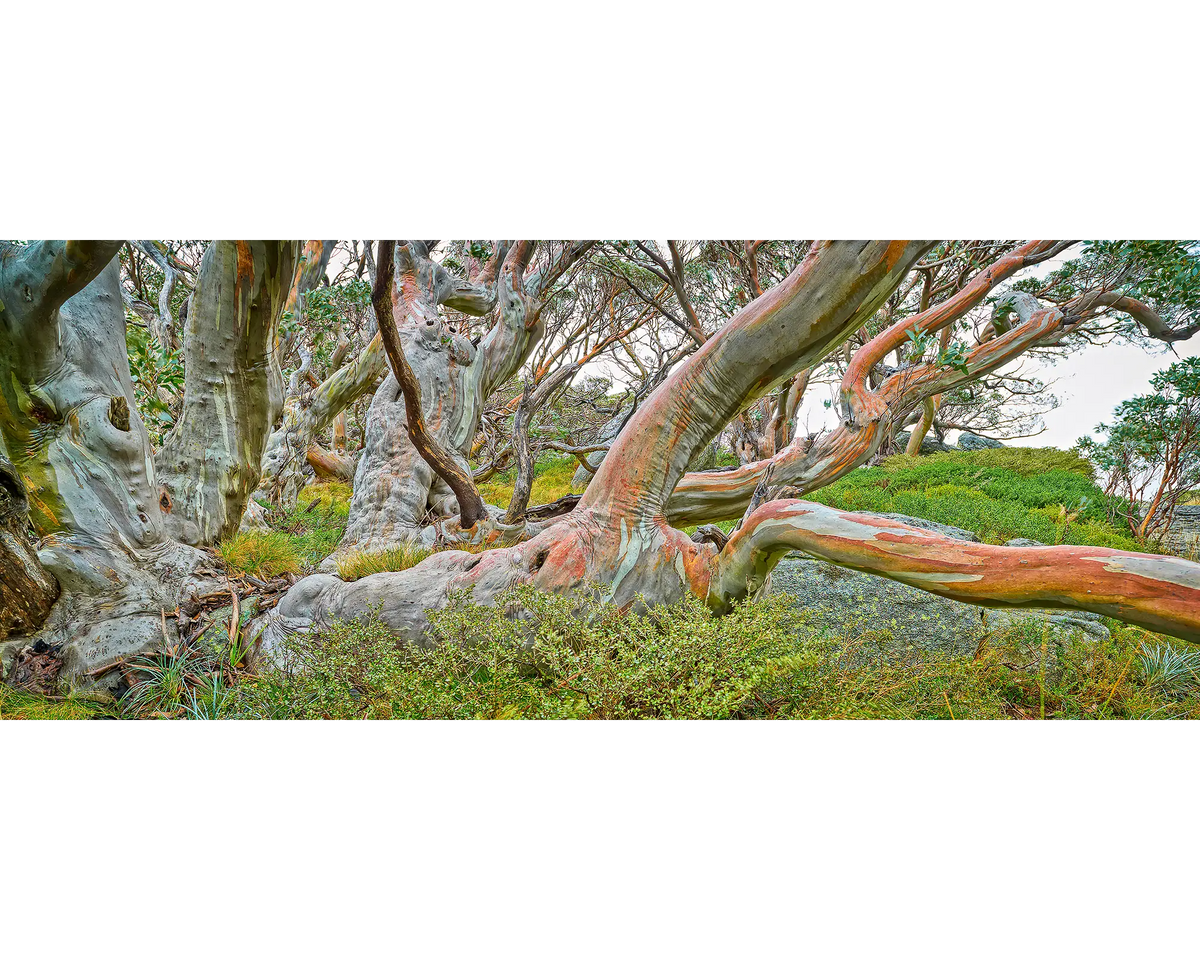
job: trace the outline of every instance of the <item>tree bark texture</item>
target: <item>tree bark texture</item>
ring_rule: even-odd
[[[164,642],[164,611],[174,611],[182,591],[195,583],[205,556],[171,540],[166,531],[146,430],[137,411],[126,349],[125,320],[116,254],[121,242],[47,241],[0,251],[0,424],[9,459],[23,480],[41,564],[55,579],[63,591],[41,631],[28,641],[42,640],[62,655],[64,681],[86,685],[100,681],[109,665],[159,646]],[[23,644],[23,640],[2,645],[5,669]]]
[[[273,370],[278,371],[274,349],[277,326],[293,278],[299,247],[299,241],[217,241],[211,242],[201,263],[185,334],[185,386],[182,412],[157,459],[159,478],[169,510],[166,527],[173,538],[189,544],[210,545],[237,531],[250,494],[258,487],[266,439],[279,407],[273,405]]]

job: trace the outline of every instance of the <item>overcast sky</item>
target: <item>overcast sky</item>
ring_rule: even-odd
[[[1098,423],[1110,421],[1113,408],[1122,401],[1149,390],[1150,376],[1181,358],[1200,355],[1200,336],[1192,340],[1175,344],[1173,353],[1162,344],[1153,343],[1146,348],[1122,344],[1089,347],[1053,364],[1030,359],[1018,360],[1005,369],[1012,370],[1023,363],[1023,373],[1053,383],[1051,390],[1060,400],[1060,406],[1044,415],[1045,431],[1037,436],[1003,441],[1013,446],[1052,446],[1066,449],[1072,447],[1080,437],[1091,434]],[[812,429],[835,426],[836,416],[824,407],[824,400],[833,397],[830,387],[822,386],[805,399],[798,421]],[[1026,276],[1042,276],[1079,254],[1075,247],[1066,256],[1018,273],[1004,287]],[[958,433],[951,430],[948,442],[955,443]]]

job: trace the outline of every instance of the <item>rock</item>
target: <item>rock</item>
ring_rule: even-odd
[[[1017,666],[1038,670],[1043,635],[1047,642],[1048,667],[1054,667],[1065,643],[1106,639],[1110,634],[1098,615],[1084,612],[1037,609],[994,609],[947,599],[896,581],[843,568],[794,553],[780,562],[771,576],[771,591],[792,596],[798,611],[834,635],[864,642],[852,655],[861,658],[879,654],[889,660],[902,661],[929,654],[966,658],[973,657],[989,635],[1002,631],[1022,630]]]
[[[879,517],[894,520],[924,530],[934,532],[953,539],[969,542],[981,542],[978,536],[972,532],[959,528],[919,518],[893,513],[878,513],[866,511],[859,511],[862,515]]]
[[[1042,542],[1025,538],[1015,538],[1005,542],[1004,546],[1009,547],[1029,547],[1046,546]]]
[[[969,451],[985,449],[1002,448],[1007,446],[1000,441],[979,436],[969,432],[962,432],[959,437],[957,445],[960,449]]]
[[[232,605],[213,610],[209,615],[211,621],[196,639],[195,644],[202,655],[219,663],[228,659],[230,650],[229,626],[232,615]],[[239,622],[242,628],[241,642],[248,647],[252,637],[248,636],[246,629],[250,621],[260,612],[260,602],[258,597],[250,596],[240,600],[240,613]]]
[[[924,455],[941,452],[949,452],[952,448],[928,435],[921,442],[920,453]],[[894,448],[897,453],[904,453],[911,436],[911,431],[901,431],[894,438]]]

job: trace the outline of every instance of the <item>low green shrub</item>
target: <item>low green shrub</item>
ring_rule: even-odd
[[[1144,551],[1148,548],[1108,522],[1103,492],[1093,483],[1090,463],[1072,451],[1030,448],[1004,448],[975,451],[960,451],[915,457],[895,456],[874,467],[858,469],[838,481],[809,495],[809,499],[849,510],[904,514],[968,529],[986,542],[999,543],[1016,538],[1027,538],[1050,544],[1075,544]]]
[[[743,715],[760,673],[772,656],[790,650],[793,642],[786,602],[774,601],[743,605],[728,617],[714,617],[697,601],[622,615],[611,605],[595,599],[561,598],[524,588],[513,591],[494,607],[482,607],[462,598],[432,616],[435,643],[426,648],[398,649],[393,635],[378,621],[338,623],[319,635],[291,637],[283,653],[283,666],[254,680],[247,706],[254,715],[298,717],[475,718],[723,718]]]

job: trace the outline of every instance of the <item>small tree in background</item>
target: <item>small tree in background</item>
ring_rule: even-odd
[[[1105,439],[1082,438],[1077,446],[1104,473],[1114,521],[1121,516],[1138,539],[1156,538],[1165,534],[1180,499],[1200,482],[1200,358],[1187,358],[1155,374],[1150,381],[1155,392],[1128,400],[1115,407],[1113,424],[1100,424],[1096,430]]]

